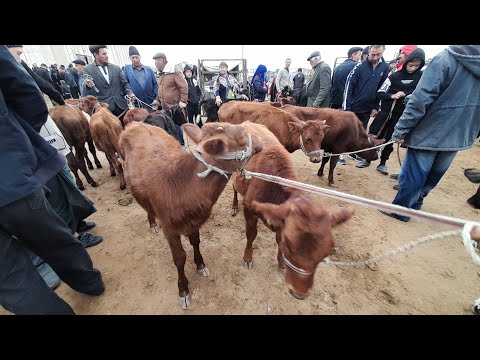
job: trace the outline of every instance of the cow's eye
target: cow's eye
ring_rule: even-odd
[[[306,139],[305,142],[307,143],[311,143],[311,140],[310,139]]]

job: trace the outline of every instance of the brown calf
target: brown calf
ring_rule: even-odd
[[[276,235],[276,240],[278,247],[277,257],[279,268],[286,269],[285,276],[285,283],[290,293],[297,299],[303,299],[308,296],[313,285],[314,275],[317,265],[327,256],[331,254],[334,246],[333,238],[331,232],[332,228],[351,218],[355,210],[354,206],[336,209],[329,209],[318,201],[311,201],[302,191],[255,178],[248,180],[241,174],[234,174],[232,178],[234,190],[234,197],[232,208],[233,216],[238,210],[238,202],[237,191],[241,194],[243,198],[247,243],[244,253],[243,260],[246,267],[251,268],[253,251],[252,245],[257,235],[257,225],[259,217]],[[244,169],[256,172],[261,172],[292,180],[299,181],[291,157],[273,134],[264,126],[244,121],[242,125],[246,132],[261,138],[263,145],[262,151],[254,156]]]
[[[179,301],[184,310],[190,305],[188,282],[184,272],[186,254],[181,243],[180,235],[187,235],[194,251],[194,261],[200,274],[208,277],[208,272],[199,248],[200,241],[199,229],[208,218],[214,205],[228,182],[229,174],[241,168],[251,155],[261,150],[262,145],[256,137],[252,136],[249,144],[249,138],[241,127],[225,123],[205,124],[201,129],[191,123],[181,126],[185,132],[198,146],[199,151],[183,149],[174,138],[158,127],[140,123],[131,123],[120,136],[121,155],[124,159],[126,180],[131,194],[147,212],[151,229],[155,231],[157,219],[170,246],[178,275]],[[217,167],[218,171],[209,166]],[[221,174],[222,169],[227,174]]]
[[[91,117],[90,126],[93,139],[98,150],[104,152],[109,163],[111,176],[115,176],[117,172],[120,178],[120,189],[122,190],[126,188],[122,165],[117,158],[116,153],[120,154],[118,145],[119,137],[122,132],[122,127],[118,118],[114,115],[107,108],[96,105],[95,112]]]
[[[135,108],[127,111],[123,119],[123,123],[125,127],[126,125],[133,121],[139,122],[142,122],[149,114],[148,110],[144,108]]]
[[[281,109],[292,114],[305,121],[310,120],[326,120],[326,124],[331,128],[326,132],[322,144],[322,148],[328,152],[337,154],[359,150],[368,148],[383,144],[386,139],[379,139],[375,136],[367,133],[359,119],[353,112],[327,108],[300,107],[289,105],[284,105]],[[317,174],[319,176],[323,176],[326,163],[330,160],[330,165],[328,179],[329,186],[333,187],[337,187],[333,178],[334,170],[338,160],[338,156],[332,157],[324,157]],[[378,148],[372,150],[356,153],[361,157],[369,161],[378,159]]]
[[[284,147],[291,153],[301,148],[308,157],[312,163],[319,163],[322,159],[322,142],[325,134],[328,132],[329,126],[318,120],[312,121],[302,121],[296,116],[286,112],[278,108],[272,107],[268,103],[231,101],[222,105],[218,111],[219,120],[235,124],[239,124],[247,120],[259,124],[265,125],[277,138]]]
[[[75,177],[77,186],[80,190],[84,190],[85,188],[78,174],[78,168],[82,172],[89,184],[94,187],[99,186],[90,175],[85,165],[86,152],[85,147],[85,143],[88,139],[90,150],[94,158],[97,167],[101,168],[101,165],[96,155],[96,151],[93,144],[88,121],[80,110],[69,105],[63,105],[50,108],[48,112],[62,133],[69,146],[76,151],[67,155],[67,162]]]

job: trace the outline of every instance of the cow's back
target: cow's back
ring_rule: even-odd
[[[119,152],[118,147],[119,137],[123,130],[118,118],[105,108],[100,108],[91,116],[90,127],[93,139],[97,148],[103,152],[112,151]]]

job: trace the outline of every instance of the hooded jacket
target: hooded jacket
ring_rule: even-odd
[[[480,130],[480,45],[452,45],[433,58],[424,71],[420,80],[395,128],[392,139],[405,139],[405,145],[415,149],[441,151],[452,151],[463,150],[471,147]]]
[[[406,55],[408,57],[412,51],[416,49],[417,47],[417,45],[406,45],[401,48],[400,47],[400,52],[403,51]],[[397,63],[396,67],[396,71],[400,71],[403,67],[404,62],[405,64],[406,59],[405,57],[405,60],[402,62]]]

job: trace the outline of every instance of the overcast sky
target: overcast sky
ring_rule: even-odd
[[[265,65],[268,70],[273,70],[283,67],[285,59],[288,57],[292,59],[290,69],[296,70],[300,67],[306,68],[310,68],[309,62],[306,59],[313,51],[318,50],[322,53],[322,59],[333,68],[336,57],[346,56],[348,49],[354,46],[359,46],[364,47],[368,45],[242,45],[134,45],[138,50],[145,65],[154,66],[154,61],[152,58],[156,52],[165,52],[168,62],[166,69],[168,71],[172,71],[174,65],[183,61],[193,64],[198,64],[198,59],[241,59],[243,50],[243,58],[247,59],[247,68],[255,70],[259,63]],[[417,45],[425,50],[427,60],[444,50],[448,45]],[[402,45],[386,45],[386,49],[384,55],[385,60],[389,61],[393,59],[394,55]]]

